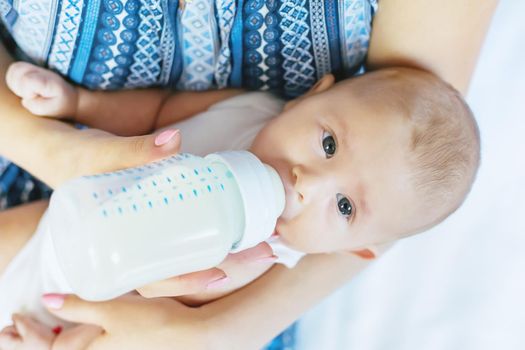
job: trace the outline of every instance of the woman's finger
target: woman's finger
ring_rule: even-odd
[[[29,336],[39,336],[43,338],[50,339],[54,338],[54,335],[51,329],[45,326],[41,323],[28,316],[18,314],[14,314],[12,317],[13,322],[17,332],[23,340],[24,339]]]
[[[150,300],[144,298],[136,294],[128,294],[112,300],[100,302],[89,302],[81,299],[74,295],[51,294],[47,294],[42,297],[42,302],[49,312],[58,317],[67,321],[101,326],[105,330],[109,332],[125,323],[130,322],[146,327],[155,320],[162,319],[165,317],[166,304],[173,300],[165,298],[158,298]],[[140,315],[139,319],[134,318],[130,321],[130,311]]]
[[[201,293],[217,287],[226,279],[227,275],[224,270],[234,267],[243,266],[244,264],[256,262],[271,262],[275,260],[272,249],[268,243],[263,242],[254,247],[234,254],[229,254],[223,263],[216,268],[206,270],[182,275],[149,284],[137,289],[142,296],[148,298],[180,296]]]
[[[84,350],[93,343],[93,341],[102,335],[104,331],[101,327],[93,325],[83,324],[70,329],[64,331],[58,336],[53,344],[52,350]]]
[[[97,160],[96,162],[84,163],[84,166],[91,167],[85,169],[84,174],[78,175],[89,175],[94,173],[98,173],[111,171],[138,166],[170,156],[178,153],[180,149],[181,139],[180,131],[176,129],[170,129],[152,134],[142,136],[124,137],[117,136],[92,129],[81,131],[89,136],[85,138],[80,138],[79,142],[84,143],[85,149],[91,153],[89,157]]]
[[[253,247],[233,254],[229,254],[225,260],[217,267],[222,268],[226,266],[231,266],[232,264],[239,265],[248,263],[259,262],[270,262],[276,258],[270,245],[264,241]]]
[[[113,308],[113,313],[108,310],[112,305],[107,302],[86,302],[73,295],[53,294],[47,294],[42,297],[42,302],[48,311],[60,318],[71,322],[84,323],[102,326],[104,328],[111,320],[112,315],[118,312],[118,308]]]
[[[212,269],[186,274],[149,284],[136,290],[144,297],[149,298],[186,295],[199,293],[207,290],[209,286],[216,282],[225,278],[226,274],[221,270],[217,268],[212,268]]]

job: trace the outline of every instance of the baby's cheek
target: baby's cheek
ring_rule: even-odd
[[[285,223],[282,227],[281,235],[284,242],[294,249],[307,253],[318,253],[327,251],[327,243],[324,239],[323,227],[322,223],[314,219],[303,215]]]

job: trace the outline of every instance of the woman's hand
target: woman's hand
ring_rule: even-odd
[[[80,130],[75,129],[65,132],[60,130],[58,135],[62,140],[62,144],[49,145],[58,149],[49,150],[56,156],[48,159],[49,167],[61,171],[55,171],[52,178],[42,178],[48,185],[55,187],[70,179],[81,176],[113,171],[141,165],[179,153],[181,138],[179,130],[173,129],[142,136],[126,137],[116,136],[110,133],[95,129],[88,129]],[[43,120],[47,122],[56,122],[49,120]]]
[[[185,296],[180,298],[184,303],[192,305],[201,304],[226,294],[250,282],[264,272],[272,265],[276,258],[273,254],[273,250],[265,241],[256,246],[234,254],[229,254],[225,260],[217,267],[208,270],[191,273],[152,283],[142,287],[136,290],[145,298],[166,297],[172,297]]]
[[[44,296],[43,301],[51,313],[68,321],[102,326],[103,332],[91,326],[81,326],[72,330],[60,335],[53,346],[53,350],[81,350],[124,349],[129,350],[138,349],[185,349],[207,349],[210,342],[208,335],[208,324],[202,309],[188,307],[175,300],[167,298],[145,299],[137,295],[128,295],[106,302],[91,303],[81,300],[74,296],[68,296],[52,294]]]

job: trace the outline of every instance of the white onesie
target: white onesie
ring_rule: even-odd
[[[204,112],[179,123],[171,125],[181,130],[182,138],[182,147],[181,151],[203,156],[218,151],[247,149],[266,122],[281,112],[284,102],[268,94],[259,92],[253,92],[240,95],[218,103],[214,105]],[[10,263],[0,278],[0,329],[12,323],[11,315],[16,312],[28,312],[41,321],[51,326],[63,324],[49,314],[41,305],[41,294],[50,292],[67,293],[67,290],[57,290],[58,286],[62,285],[59,275],[56,271],[58,265],[55,258],[46,252],[53,251],[45,246],[51,244],[45,213],[37,230],[31,239]],[[290,249],[273,238],[269,242],[278,258],[277,262],[292,268],[304,254]]]

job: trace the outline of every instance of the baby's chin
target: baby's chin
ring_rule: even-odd
[[[278,224],[276,226],[273,237],[279,240],[280,243],[291,249],[305,253],[311,253],[311,250],[304,246],[304,242],[301,242],[296,235],[290,234],[285,228],[280,226],[278,220]]]

